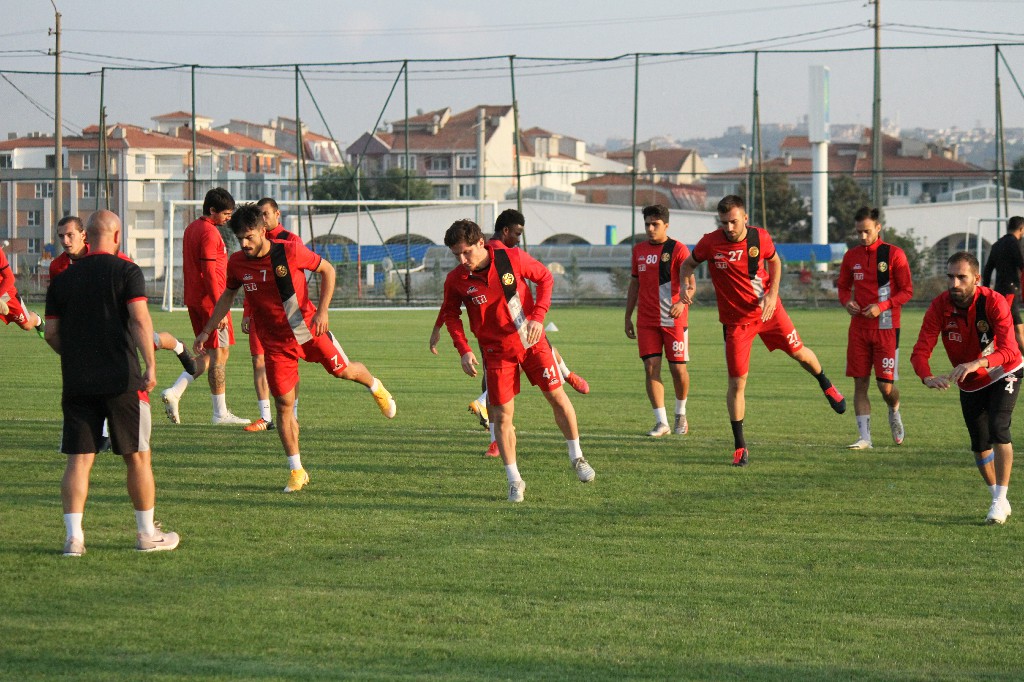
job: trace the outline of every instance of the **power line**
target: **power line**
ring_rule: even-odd
[[[6,82],[36,109],[52,120],[55,120],[55,115],[53,111],[45,107],[22,90],[4,74],[0,72],[0,77]],[[77,134],[81,132],[82,127],[75,124],[77,131],[63,122],[61,127],[67,130],[68,132]]]

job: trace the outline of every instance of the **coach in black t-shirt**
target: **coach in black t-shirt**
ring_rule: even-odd
[[[108,422],[113,451],[123,457],[127,466],[127,488],[135,510],[138,531],[136,548],[141,551],[173,550],[180,540],[175,532],[163,532],[154,521],[155,485],[151,466],[149,393],[156,383],[152,322],[148,311],[144,277],[137,265],[117,257],[121,231],[120,219],[113,213],[102,209],[91,216],[86,229],[91,252],[53,280],[47,292],[45,339],[61,357],[63,385],[62,402],[64,421],[61,450],[68,458],[62,484],[62,500],[67,537],[63,552],[66,557],[86,553],[82,523],[92,467],[105,418]],[[146,371],[141,371],[137,351],[142,353]]]
[[[993,244],[983,270],[982,282],[983,286],[989,286],[1005,296],[1010,305],[1015,334],[1019,346],[1024,352],[1024,306],[1021,301],[1021,278],[1024,271],[1024,256],[1021,245],[1021,237],[1024,230],[1024,217],[1014,216],[1008,220],[1006,234]],[[995,271],[994,285],[993,282],[993,271]]]

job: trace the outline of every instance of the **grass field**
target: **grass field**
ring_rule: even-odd
[[[1024,677],[1022,596],[1024,519],[1011,518],[1003,528],[983,525],[990,498],[973,464],[955,392],[928,392],[913,375],[908,359],[923,311],[905,310],[901,385],[907,442],[892,446],[882,402],[873,391],[875,450],[850,453],[843,447],[856,439],[851,381],[844,377],[846,318],[838,306],[831,310],[792,310],[798,328],[852,404],[846,416],[834,415],[812,379],[787,357],[755,345],[747,394],[750,467],[732,468],[720,326],[707,306],[691,313],[690,435],[646,439],[652,421],[635,346],[623,336],[621,309],[556,309],[548,318],[561,328],[551,339],[593,389],[586,397],[570,392],[579,416],[584,452],[598,473],[594,484],[576,482],[546,402],[529,387],[516,403],[521,473],[529,485],[525,504],[511,506],[500,461],[481,458],[487,436],[465,410],[479,383],[462,374],[450,343],[437,358],[425,349],[434,312],[334,312],[330,324],[351,358],[365,362],[397,397],[398,417],[387,423],[361,387],[330,379],[317,365],[304,365],[300,413],[303,460],[313,483],[298,494],[283,495],[287,472],[277,435],[209,425],[210,404],[204,379],[193,385],[182,402],[183,425],[169,424],[154,393],[154,463],[158,487],[157,517],[183,537],[178,551],[151,555],[133,552],[134,524],[119,457],[98,457],[85,519],[88,553],[78,560],[61,558],[59,361],[39,338],[12,327],[0,329],[6,389],[0,397],[0,576],[0,678],[5,679],[495,679],[701,679],[1016,680]],[[228,404],[239,415],[256,415],[245,343],[228,362]],[[154,313],[156,325],[191,341],[186,314]],[[168,386],[181,370],[172,355],[158,355],[160,387]]]

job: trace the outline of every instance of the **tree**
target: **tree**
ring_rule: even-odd
[[[754,178],[752,199],[747,201],[745,184],[740,186],[739,193],[745,199],[751,223],[766,228],[776,243],[797,242],[810,242],[810,215],[802,197],[790,184],[786,175],[771,170],[764,173],[764,193],[766,213],[764,225],[760,225],[761,219],[760,182],[759,178]]]
[[[1016,160],[1012,168],[1009,179],[1009,187],[1024,191],[1024,155]]]
[[[837,175],[832,178],[830,183],[828,212],[829,220],[828,238],[831,243],[846,241],[849,246],[858,243],[854,234],[855,223],[854,216],[859,208],[871,205],[869,193],[849,175]]]
[[[359,192],[363,200],[406,200],[406,184],[408,176],[409,189],[408,200],[433,200],[433,186],[427,181],[410,175],[404,169],[391,168],[382,175],[359,177]],[[355,171],[348,167],[327,169],[312,184],[310,194],[314,200],[357,200]],[[355,207],[344,207],[342,211],[353,211]]]
[[[905,234],[898,233],[892,228],[883,228],[880,238],[886,242],[899,247],[905,252],[911,271],[912,277],[915,282],[922,280],[930,275],[930,252],[923,247],[923,240],[915,236],[912,229]]]

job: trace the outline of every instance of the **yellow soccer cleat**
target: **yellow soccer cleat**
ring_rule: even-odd
[[[283,492],[288,493],[295,492],[300,490],[309,483],[310,479],[307,473],[304,469],[297,469],[291,471],[288,483],[283,490]]]
[[[486,405],[477,400],[473,400],[468,407],[468,411],[477,416],[483,429],[489,428],[488,422],[489,418]]]
[[[374,399],[384,416],[389,419],[394,418],[397,412],[397,406],[390,392],[378,381],[378,389],[372,393]]]

